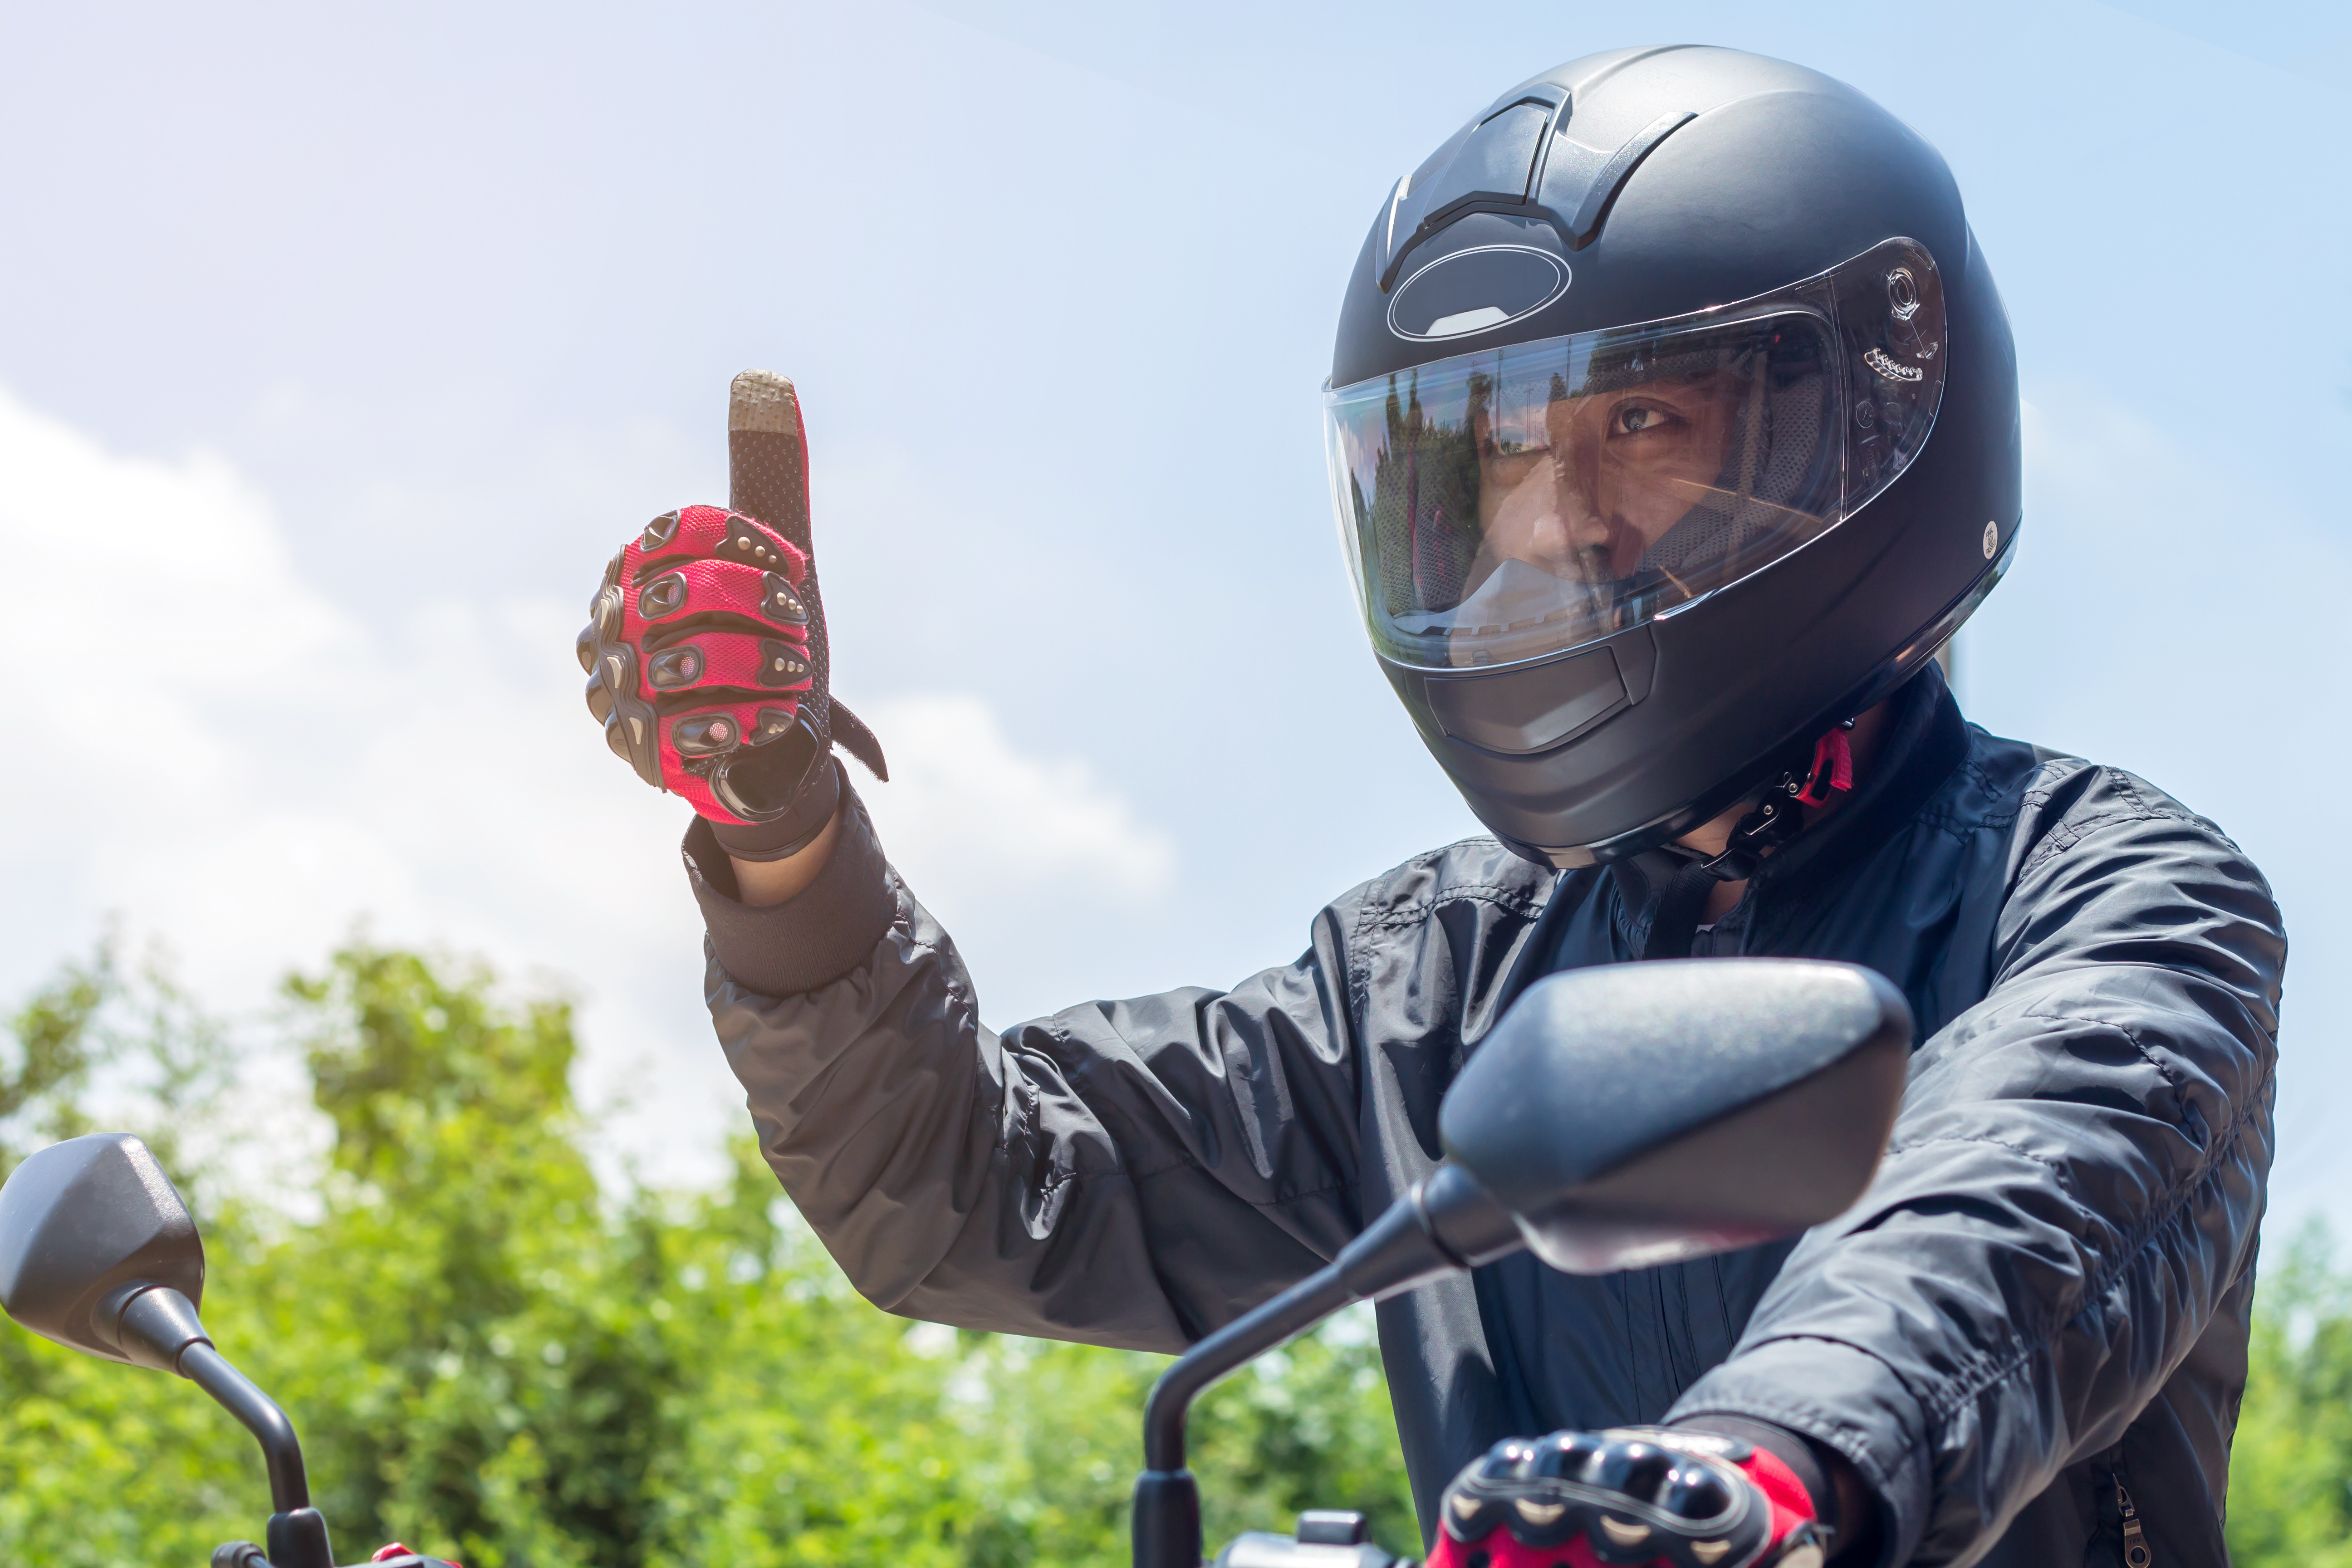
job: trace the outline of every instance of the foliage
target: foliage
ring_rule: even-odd
[[[560,997],[509,998],[481,969],[358,945],[289,987],[320,1109],[334,1137],[310,1209],[299,1215],[231,1198],[220,1168],[227,1045],[154,965],[126,966],[110,948],[63,973],[18,1013],[0,1050],[0,1172],[26,1148],[89,1129],[94,1110],[149,1137],[204,1218],[212,1271],[204,1316],[222,1348],[290,1410],[345,1560],[394,1537],[488,1568],[788,1568],[881,1561],[913,1568],[1121,1565],[1140,1403],[1161,1358],[907,1324],[856,1297],[745,1142],[728,1184],[709,1193],[603,1194],[584,1157],[596,1135],[571,1098],[572,1016]],[[268,1488],[244,1432],[184,1382],[83,1358],[23,1333],[0,1330],[0,1561],[80,1568],[203,1563],[216,1542],[259,1535]],[[2239,1568],[2352,1568],[2352,1283],[2314,1230],[2265,1278],[2234,1467],[2229,1543]],[[1211,1542],[1246,1528],[1281,1528],[1303,1506],[1361,1507],[1391,1548],[1415,1541],[1377,1353],[1360,1318],[1292,1346],[1212,1392],[1194,1423]]]
[[[2336,1272],[2328,1231],[2315,1222],[2293,1241],[2283,1267],[2263,1281],[2251,1354],[2251,1375],[2233,1451],[2228,1531],[2230,1554],[2237,1568],[2352,1568],[2352,1272]]]
[[[315,1491],[346,1560],[394,1537],[462,1557],[474,1567],[735,1565],[1124,1563],[1126,1490],[1137,1457],[1139,1407],[1161,1358],[912,1326],[856,1298],[744,1143],[728,1185],[706,1194],[602,1195],[583,1155],[595,1134],[572,1103],[571,1014],[560,998],[507,999],[486,971],[355,945],[320,974],[289,981],[318,1103],[334,1131],[315,1216],[298,1219],[194,1192],[212,1261],[205,1319],[222,1348],[289,1409],[302,1436]],[[11,1331],[0,1335],[0,1560],[72,1567],[201,1561],[219,1540],[258,1536],[268,1492],[256,1451],[243,1432],[185,1383],[86,1359]],[[1414,1536],[1376,1353],[1361,1334],[1311,1340],[1209,1396],[1195,1437],[1213,1535],[1283,1525],[1302,1506],[1364,1506],[1393,1545]],[[189,1129],[216,1117],[219,1038],[152,968],[127,975],[110,952],[66,973],[19,1015],[0,1079],[0,1155],[89,1128],[84,1096],[110,1079],[140,1086],[135,1126],[181,1174]]]

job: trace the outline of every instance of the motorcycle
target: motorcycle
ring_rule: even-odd
[[[1148,1396],[1132,1517],[1134,1568],[1203,1568],[1200,1498],[1184,1451],[1190,1407],[1211,1384],[1351,1305],[1528,1250],[1557,1269],[1592,1275],[1695,1258],[1790,1236],[1843,1212],[1865,1188],[1885,1147],[1906,1073],[1913,1024],[1903,997],[1883,979],[1856,966],[1808,961],[1726,958],[1616,966],[1551,975],[1530,987],[1470,1054],[1438,1110],[1441,1161],[1321,1269],[1201,1341],[1166,1370]],[[335,1568],[327,1521],[310,1501],[299,1437],[284,1411],[219,1353],[197,1316],[206,1276],[198,1227],[150,1150],[130,1133],[96,1133],[56,1143],[26,1159],[0,1188],[0,1307],[22,1327],[96,1357],[174,1373],[201,1386],[253,1433],[264,1454],[273,1504],[262,1544],[231,1542],[214,1552],[212,1568]],[[1220,1552],[1214,1568],[1413,1568],[1368,1539],[1361,1514],[1310,1510],[1289,1533],[1245,1531]],[[370,1559],[383,1568],[457,1568],[394,1544]]]

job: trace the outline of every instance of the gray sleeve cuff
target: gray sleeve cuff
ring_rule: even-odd
[[[734,981],[751,991],[780,997],[811,992],[853,971],[866,960],[897,914],[897,900],[885,858],[862,801],[844,777],[841,833],[823,869],[806,890],[780,904],[754,908],[740,902],[733,867],[705,820],[697,816],[680,846],[689,883],[703,914],[712,956]]]
[[[1880,1563],[1904,1563],[1925,1533],[1932,1502],[1932,1469],[1923,1411],[1899,1377],[1881,1360],[1841,1341],[1790,1337],[1748,1347],[1702,1378],[1668,1412],[1668,1425],[1683,1425],[1698,1416],[1727,1415],[1767,1423],[1816,1442],[1844,1457],[1880,1500]]]

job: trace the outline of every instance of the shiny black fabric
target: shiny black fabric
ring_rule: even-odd
[[[2142,1510],[2158,1568],[2224,1562],[2220,1532],[2268,1160],[2284,931],[2261,874],[2218,829],[2139,780],[1969,728],[1932,669],[1899,693],[1887,744],[1858,796],[1774,857],[1740,909],[1696,949],[1839,958],[1873,965],[1906,990],[1922,1033],[1889,1159],[1861,1205],[1793,1245],[1605,1279],[1571,1279],[1517,1259],[1382,1303],[1379,1320],[1402,1435],[1423,1517],[1455,1468],[1502,1436],[1712,1414],[1775,1423],[1843,1452],[1882,1498],[1889,1562],[2053,1565],[2121,1562],[2111,1496],[2120,1475]],[[1482,839],[1424,854],[1328,906],[1300,958],[1234,986],[1088,1005],[991,1033],[951,942],[883,865],[862,813],[853,813],[824,896],[750,912],[697,877],[715,941],[707,996],[772,1167],[854,1283],[894,1312],[977,1328],[1173,1351],[1314,1268],[1435,1163],[1435,1107],[1464,1058],[1520,989],[1549,969],[1627,959],[1645,917],[1604,872],[1549,873]],[[888,918],[872,920],[839,890],[859,869],[889,884]],[[816,970],[785,957],[817,946],[864,959]],[[796,980],[794,994],[755,989],[749,975]]]

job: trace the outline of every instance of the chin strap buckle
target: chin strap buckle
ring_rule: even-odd
[[[1818,807],[1827,804],[1833,795],[1853,788],[1853,771],[1849,734],[1854,721],[1847,719],[1817,739],[1811,768],[1801,780],[1793,773],[1783,773],[1755,809],[1743,816],[1731,833],[1725,852],[1697,865],[1716,881],[1740,881],[1753,876],[1768,854],[1795,836],[1802,825],[1802,816],[1790,805]]]
[[[1730,836],[1725,851],[1713,858],[1696,863],[1699,869],[1717,881],[1743,881],[1754,875],[1766,855],[1793,836],[1801,820],[1797,813],[1785,807],[1781,802],[1769,798],[1740,820]]]

